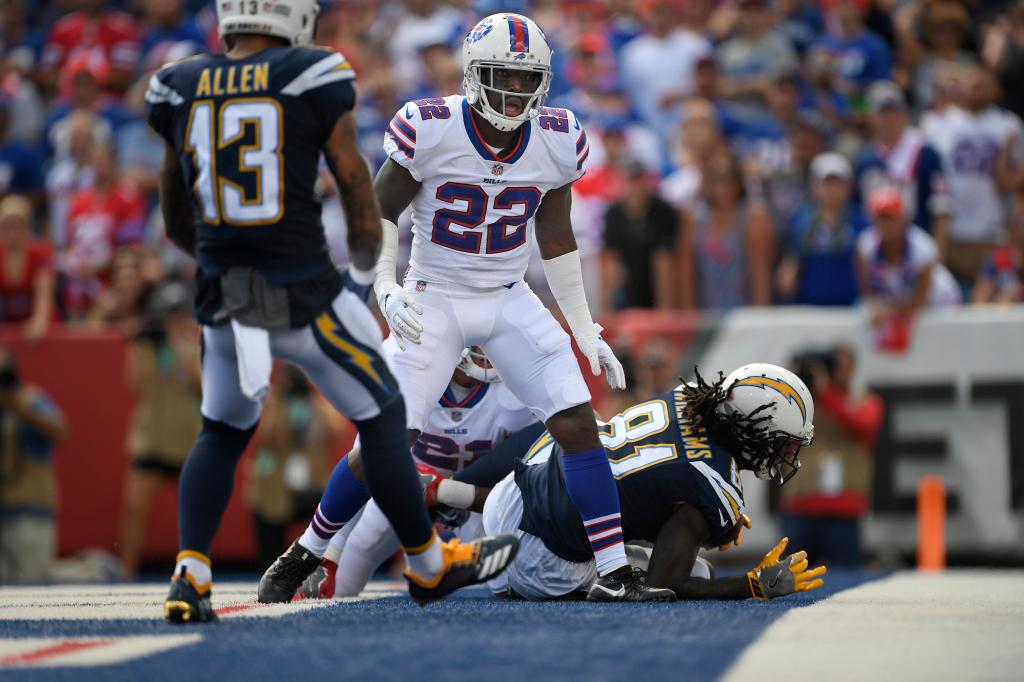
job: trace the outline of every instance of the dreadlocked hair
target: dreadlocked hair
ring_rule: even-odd
[[[717,380],[711,383],[706,382],[695,364],[694,371],[696,382],[692,384],[681,379],[681,392],[686,401],[685,415],[696,426],[703,426],[720,442],[737,454],[741,453],[748,462],[756,468],[764,458],[771,456],[772,449],[769,429],[766,423],[772,419],[770,415],[759,415],[771,406],[768,402],[747,415],[735,411],[724,411],[716,409],[727,400],[731,386],[724,386],[726,377],[720,370]]]

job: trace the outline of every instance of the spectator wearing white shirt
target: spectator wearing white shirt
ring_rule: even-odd
[[[655,0],[645,18],[649,31],[629,42],[621,51],[621,81],[642,120],[655,130],[666,145],[671,139],[677,119],[678,107],[694,90],[694,73],[697,62],[713,49],[707,39],[690,29],[677,25],[674,3],[669,0]]]
[[[873,224],[860,235],[857,243],[858,265],[862,299],[868,303],[872,325],[878,327],[896,317],[910,317],[925,307],[957,304],[962,299],[959,288],[949,271],[939,261],[939,251],[934,239],[907,219],[902,195],[897,188],[887,187],[876,190],[868,199],[868,208]]]
[[[964,283],[972,283],[993,247],[1005,241],[1008,216],[1007,203],[1009,194],[1021,185],[1021,145],[1024,127],[1017,116],[994,105],[996,87],[990,72],[982,67],[971,67],[965,80],[965,92],[959,103],[924,118],[924,131],[928,141],[942,158],[952,200],[953,214],[949,232],[949,245],[947,263],[956,277]]]

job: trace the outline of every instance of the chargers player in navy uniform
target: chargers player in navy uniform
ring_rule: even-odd
[[[747,575],[708,580],[693,576],[699,549],[738,543],[743,527],[748,526],[739,469],[752,470],[759,478],[783,484],[799,470],[799,450],[813,440],[813,399],[803,382],[788,370],[768,364],[746,365],[708,385],[702,378],[627,409],[599,427],[615,476],[622,507],[622,534],[626,542],[646,541],[655,543],[648,567],[648,585],[661,587],[661,598],[767,599],[820,587],[825,567],[809,570],[805,552],[782,556],[788,540],[783,540]],[[594,589],[595,572],[583,523],[566,491],[561,448],[545,433],[517,457],[501,445],[454,478],[475,485],[477,506],[486,487],[511,468],[515,468],[491,490],[483,505],[484,529],[515,532],[521,541],[519,553],[504,575],[490,582],[493,590],[533,599],[552,598]],[[437,479],[427,489],[428,501],[443,504],[465,496],[450,483],[442,490]],[[515,436],[504,443],[516,444]]]
[[[383,233],[368,170],[356,147],[354,72],[341,53],[311,47],[319,7],[315,0],[220,0],[216,3],[220,33],[228,53],[195,57],[166,66],[152,77],[146,96],[148,121],[167,144],[160,184],[162,210],[169,239],[197,259],[197,315],[203,327],[203,429],[182,470],[179,503],[180,549],[164,614],[171,623],[217,620],[211,602],[210,546],[231,495],[236,464],[256,428],[274,356],[298,364],[331,403],[355,422],[368,454],[363,460],[364,484],[346,467],[339,468],[332,488],[345,492],[321,503],[324,524],[340,528],[369,498],[368,487],[398,534],[408,559],[412,596],[421,602],[439,598],[459,587],[492,578],[514,555],[517,541],[509,536],[468,544],[440,543],[427,515],[405,436],[405,405],[397,383],[379,353],[381,333],[366,304]],[[329,259],[314,186],[321,151],[336,177],[347,215],[351,267],[339,274]],[[279,601],[276,589],[289,584],[287,598],[320,560],[296,544],[266,572],[274,581],[260,581],[260,601]]]

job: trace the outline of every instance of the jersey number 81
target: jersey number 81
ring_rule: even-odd
[[[283,217],[284,163],[281,151],[283,143],[283,115],[280,103],[270,98],[229,99],[219,106],[212,100],[198,100],[192,106],[186,131],[186,150],[192,154],[197,173],[195,188],[199,201],[203,221],[209,224],[225,223],[241,226],[267,225],[275,223]],[[239,183],[250,179],[248,190]],[[228,171],[233,171],[235,181],[226,176]],[[252,143],[243,144],[249,134]]]

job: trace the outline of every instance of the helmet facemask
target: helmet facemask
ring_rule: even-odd
[[[471,378],[484,383],[500,383],[502,380],[480,347],[474,346],[463,350],[457,368]]]
[[[775,481],[781,486],[797,474],[801,466],[799,452],[804,445],[809,444],[786,434],[777,434],[772,440],[771,454],[764,457],[760,468],[755,473],[759,479]]]
[[[507,132],[515,130],[525,122],[537,116],[545,101],[550,87],[552,74],[549,65],[518,64],[496,61],[472,62],[466,69],[464,85],[469,103],[490,123],[499,130]],[[522,83],[519,91],[508,89],[517,77]],[[519,108],[518,112],[512,115],[505,114],[508,105]]]
[[[804,439],[784,432],[772,430],[771,403],[766,403],[746,417],[726,406],[726,413],[732,416],[729,426],[719,424],[719,432],[726,441],[732,440],[740,468],[752,471],[758,479],[776,482],[781,486],[797,474],[801,466],[799,451],[813,441],[813,432]]]

